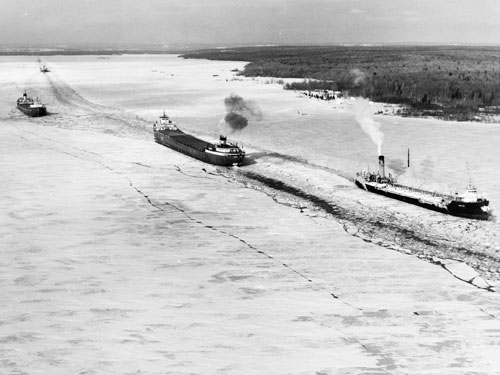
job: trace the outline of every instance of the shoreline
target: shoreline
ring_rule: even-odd
[[[373,108],[373,114],[377,116],[392,116],[404,118],[425,119],[432,119],[448,123],[452,122],[459,123],[463,123],[500,124],[500,114],[485,114],[480,112],[475,114],[472,119],[464,119],[462,120],[451,117],[445,118],[443,116],[427,114],[428,110],[422,110],[419,115],[418,111],[404,104],[395,104],[383,102],[379,102],[366,98],[369,101]],[[357,97],[342,98],[326,100],[319,98],[308,98],[299,90],[288,90],[282,89],[286,91],[293,91],[298,97],[324,102],[333,109],[352,112],[353,101],[357,100]],[[274,78],[275,81],[280,79]]]
[[[458,119],[452,116],[445,118],[441,115],[437,115],[427,114],[431,110],[425,109],[421,110],[415,109],[408,105],[374,101],[368,98],[364,98],[370,101],[373,107],[373,114],[377,116],[391,116],[404,118],[425,119],[430,119],[437,120],[444,123],[478,123],[485,124],[500,125],[500,114],[488,114],[485,109],[479,111],[473,114],[472,118],[462,119]],[[283,91],[292,93],[302,99],[307,99],[322,102],[334,109],[344,111],[352,111],[352,102],[360,97],[342,97],[328,100],[314,97],[308,97],[304,90],[292,89],[285,89],[284,85],[288,83],[300,82],[304,79],[255,76],[243,76],[235,75],[230,79],[233,81],[240,81],[244,80],[266,85],[275,85],[280,86]],[[205,59],[209,62],[215,60]]]

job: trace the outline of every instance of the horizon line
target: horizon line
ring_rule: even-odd
[[[38,54],[45,55],[70,54],[74,53],[83,54],[87,53],[92,54],[135,53],[133,54],[150,53],[158,54],[165,53],[185,53],[203,50],[216,50],[247,48],[259,48],[314,47],[343,47],[347,48],[351,47],[355,48],[386,47],[452,47],[489,48],[500,47],[500,43],[447,43],[425,42],[390,42],[386,43],[271,43],[180,43],[170,44],[148,43],[92,43],[70,44],[28,44],[0,43],[0,55],[9,55]]]

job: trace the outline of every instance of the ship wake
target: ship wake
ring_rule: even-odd
[[[150,122],[134,114],[125,111],[121,109],[95,103],[86,99],[79,93],[60,78],[54,71],[46,74],[39,74],[33,78],[30,78],[29,84],[36,87],[35,93],[47,106],[47,110],[53,115],[46,119],[40,118],[38,122],[48,126],[54,126],[66,129],[75,129],[116,135],[122,137],[127,137],[137,139],[150,139]]]
[[[263,155],[258,158],[256,163],[248,165],[243,168],[223,170],[219,168],[219,173],[239,182],[250,188],[261,191],[270,196],[275,202],[296,208],[313,220],[318,217],[333,219],[341,224],[347,232],[366,241],[397,251],[416,255],[430,262],[437,263],[439,259],[455,259],[474,266],[484,279],[499,280],[500,260],[498,256],[498,246],[492,240],[495,222],[475,223],[471,220],[449,216],[365,192],[355,187],[352,180],[341,177],[331,170],[319,167],[292,157],[288,158],[275,154]]]

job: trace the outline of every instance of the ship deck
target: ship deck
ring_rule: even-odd
[[[435,193],[424,190],[397,184],[393,184],[370,182],[366,182],[377,189],[386,191],[395,194],[411,198],[417,199],[424,202],[435,205],[440,205],[443,200],[448,201],[452,200],[451,196],[435,192]]]
[[[213,144],[210,143],[183,132],[179,130],[175,131],[158,131],[168,136],[178,143],[197,150],[203,151],[210,147],[213,147]]]

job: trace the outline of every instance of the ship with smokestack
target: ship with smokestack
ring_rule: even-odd
[[[469,182],[467,187],[463,193],[446,193],[434,192],[401,184],[390,174],[386,175],[385,170],[385,160],[383,155],[379,155],[379,168],[377,172],[372,172],[368,171],[358,172],[355,182],[358,187],[370,192],[378,194],[422,207],[428,209],[446,214],[467,218],[482,220],[488,220],[490,215],[489,205],[489,201],[480,195],[472,184],[469,176]],[[408,152],[408,168],[409,166],[409,150]]]
[[[245,157],[245,153],[237,144],[228,142],[226,137],[221,135],[218,143],[210,143],[183,132],[177,126],[164,112],[153,125],[154,138],[156,142],[170,148],[207,163],[222,166],[239,166],[243,161]]]
[[[17,108],[28,116],[35,117],[45,116],[47,114],[46,107],[38,101],[38,99],[34,100],[27,95],[26,90],[23,94],[23,96],[17,99]]]

